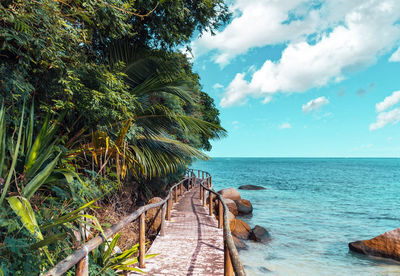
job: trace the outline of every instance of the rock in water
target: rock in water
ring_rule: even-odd
[[[246,190],[265,190],[266,188],[261,186],[255,185],[243,185],[239,187],[239,189]]]
[[[234,236],[232,236],[233,240],[235,245],[238,250],[247,249],[247,245],[241,240],[238,238]]]
[[[233,235],[240,239],[248,239],[250,234],[251,230],[250,226],[245,222],[239,219],[236,219],[235,222],[235,226],[232,232]]]
[[[267,230],[263,227],[258,225],[256,225],[252,230],[249,237],[250,239],[258,242],[267,243],[271,240],[271,236]]]
[[[238,189],[233,188],[229,188],[227,189],[223,189],[217,192],[220,194],[225,198],[227,198],[233,200],[239,200],[242,198],[237,190]]]
[[[374,238],[369,240],[358,241],[349,243],[349,249],[353,251],[367,255],[379,257],[390,258],[395,260],[400,261],[400,228],[390,231],[389,231]]]
[[[263,266],[259,267],[258,266],[258,270],[263,273],[271,273],[272,271],[265,267],[261,267]]]
[[[238,213],[238,208],[235,202],[235,201],[232,200],[228,198],[224,199],[224,201],[226,204],[229,210],[232,214],[236,216],[239,212]]]
[[[156,208],[154,208],[147,211],[146,214],[145,218],[146,220],[146,225],[151,225],[151,229],[156,232],[157,232],[161,224],[161,219],[162,211],[160,207]],[[148,203],[149,204],[150,204],[156,203],[161,201],[163,200],[159,197],[155,197],[151,199],[150,199]]]
[[[236,201],[235,202],[237,206],[237,209],[239,214],[248,214],[252,213],[253,209],[252,205],[250,201],[245,199],[241,199]]]

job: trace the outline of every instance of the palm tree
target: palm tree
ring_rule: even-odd
[[[222,127],[185,114],[180,110],[175,110],[164,103],[163,99],[170,97],[177,99],[180,105],[191,106],[196,104],[196,90],[192,82],[179,78],[179,65],[172,62],[167,62],[163,53],[156,53],[123,40],[114,42],[109,47],[107,57],[110,70],[117,67],[125,74],[124,80],[129,87],[129,91],[134,97],[134,101],[130,104],[134,105],[135,114],[131,117],[124,121],[115,123],[107,133],[98,131],[86,135],[86,143],[78,150],[83,156],[92,156],[92,161],[97,167],[100,174],[106,166],[114,165],[119,179],[125,176],[129,168],[135,177],[148,177],[164,175],[175,171],[180,168],[185,167],[195,159],[208,159],[208,156],[199,150],[178,138],[183,135],[191,136],[199,135],[205,139],[220,138],[227,133]]]

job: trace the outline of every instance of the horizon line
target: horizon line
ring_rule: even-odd
[[[309,159],[314,158],[337,159],[341,158],[342,159],[388,159],[399,159],[400,157],[400,156],[393,156],[395,157],[387,156],[372,156],[368,157],[346,156],[324,156],[326,157],[317,156],[313,157],[313,156],[267,156],[209,156],[212,158],[302,158]]]

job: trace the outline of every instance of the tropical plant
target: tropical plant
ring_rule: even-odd
[[[53,172],[62,152],[57,153],[56,144],[58,140],[55,136],[55,132],[57,128],[57,122],[49,124],[50,116],[48,115],[45,120],[38,135],[33,141],[34,123],[34,104],[32,103],[31,111],[24,131],[25,103],[23,106],[19,122],[19,126],[14,129],[14,133],[18,130],[17,138],[14,142],[12,136],[7,140],[7,127],[5,121],[6,115],[4,105],[0,111],[0,139],[2,139],[0,143],[0,155],[1,174],[6,167],[4,177],[6,178],[0,199],[0,206],[9,191],[11,183],[15,184],[17,193],[29,199],[46,181]]]
[[[110,242],[108,241],[104,243],[92,252],[94,262],[98,264],[102,268],[97,275],[100,275],[108,270],[121,271],[133,271],[137,272],[144,273],[143,271],[137,268],[132,266],[138,263],[138,258],[132,256],[138,251],[139,243],[126,250],[122,252],[112,253],[116,251],[116,246],[118,241],[120,237],[120,233],[116,233]],[[156,256],[159,254],[147,254],[144,259],[148,259]]]

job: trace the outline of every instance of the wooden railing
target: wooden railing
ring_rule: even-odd
[[[218,203],[218,227],[223,229],[224,255],[224,276],[231,276],[235,274],[237,276],[245,276],[246,274],[244,268],[242,264],[232,237],[230,229],[229,221],[228,208],[224,201],[223,197],[212,189],[212,177],[208,172],[197,170],[198,176],[201,180],[199,187],[200,189],[200,198],[204,207],[207,205],[206,199],[207,197],[207,190],[208,192],[209,200],[208,205],[209,211],[209,215],[213,215],[213,201],[215,196]],[[194,174],[193,170],[190,171]]]
[[[201,199],[205,207],[205,195],[207,190],[210,196],[209,211],[212,216],[212,198],[215,194],[219,203],[219,213],[218,224],[224,231],[224,270],[226,276],[230,276],[234,274],[241,276],[246,275],[242,264],[239,258],[238,253],[233,241],[230,230],[228,214],[228,209],[221,196],[211,189],[211,177],[209,173],[198,170],[188,170],[184,178],[179,182],[171,187],[166,198],[159,202],[143,206],[124,218],[120,221],[104,231],[104,235],[100,234],[82,245],[82,246],[56,265],[50,270],[43,274],[43,276],[52,276],[61,275],[76,265],[75,275],[80,276],[84,276],[88,275],[88,256],[90,252],[112,237],[124,227],[139,218],[139,268],[145,268],[145,217],[146,211],[155,208],[162,208],[160,231],[160,235],[164,237],[165,231],[165,220],[171,220],[171,212],[173,201],[178,203],[178,197],[183,195],[183,188],[186,181],[187,191],[195,187],[197,182],[195,171],[197,171],[198,179],[202,175],[200,182]]]

